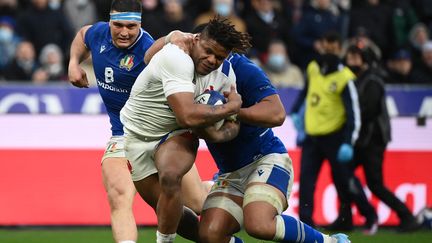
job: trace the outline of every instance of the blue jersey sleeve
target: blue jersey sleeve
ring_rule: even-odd
[[[287,153],[286,149],[282,142],[278,138],[274,136],[272,129],[257,126],[245,123],[241,123],[240,130],[238,136],[229,142],[223,143],[206,143],[221,172],[228,172],[236,170],[253,162],[258,158],[273,153]],[[249,107],[254,105],[266,97],[277,93],[275,89],[271,84],[266,74],[256,65],[244,56],[235,54],[228,59],[232,64],[233,69],[236,76],[237,91],[242,97],[243,102],[242,107]]]
[[[94,40],[96,40],[101,37],[104,36],[104,32],[108,30],[109,28],[109,24],[106,22],[97,22],[88,29],[85,35],[84,40],[85,44],[89,50],[92,50],[92,44],[95,43],[100,43]]]
[[[243,107],[247,107],[251,106],[260,101],[264,98],[274,94],[278,94],[276,90],[265,73],[257,65],[250,61],[245,57],[235,54],[231,60],[236,77],[237,83],[237,88],[239,93],[242,94],[243,103]]]

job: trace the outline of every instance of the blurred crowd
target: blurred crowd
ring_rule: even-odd
[[[328,31],[337,31],[341,35],[346,47],[353,44],[362,47],[367,47],[373,51],[375,63],[382,71],[385,82],[395,84],[432,84],[432,40],[430,34],[432,30],[432,2],[428,0],[361,0],[357,1],[345,0],[142,0],[143,9],[142,27],[156,39],[175,29],[190,31],[197,25],[206,22],[216,14],[230,19],[238,30],[248,32],[252,37],[253,48],[248,53],[249,57],[263,67],[276,87],[304,87],[304,72],[307,64],[319,56],[322,51],[321,37]],[[0,0],[0,80],[40,84],[66,81],[69,47],[75,33],[84,25],[109,20],[110,0]]]

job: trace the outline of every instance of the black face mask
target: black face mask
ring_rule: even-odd
[[[355,74],[358,75],[362,70],[361,66],[348,66],[351,71]]]
[[[326,74],[331,73],[338,70],[338,66],[341,62],[339,56],[332,54],[323,54],[325,55],[321,55],[318,62],[321,68],[321,73]]]

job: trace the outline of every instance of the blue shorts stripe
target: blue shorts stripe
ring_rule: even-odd
[[[271,185],[277,188],[286,196],[287,192],[288,184],[290,180],[290,173],[284,168],[280,166],[276,165],[274,165],[267,181],[267,184]]]

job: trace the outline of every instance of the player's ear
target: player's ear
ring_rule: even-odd
[[[194,34],[194,38],[193,38],[195,43],[199,41],[201,37],[201,34],[197,33],[199,34]]]

